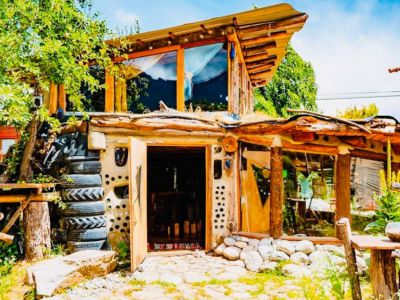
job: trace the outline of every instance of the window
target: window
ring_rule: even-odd
[[[185,88],[185,106],[189,109],[191,104],[194,110],[198,106],[204,111],[216,111],[227,110],[228,105],[227,96],[227,56],[226,45],[223,43],[217,43],[193,48],[185,49],[184,55],[185,81],[184,90]]]
[[[121,66],[121,78],[116,79],[116,85],[115,94],[117,104],[118,102],[118,97],[126,98],[129,112],[140,113],[147,109],[153,111],[159,109],[159,103],[161,100],[168,106],[172,108],[176,108],[176,52],[169,52],[161,54],[131,59],[122,62]],[[126,95],[123,94],[126,90]],[[126,100],[124,98],[122,102]]]
[[[82,82],[80,91],[83,96],[82,102],[84,111],[93,112],[103,112],[105,109],[105,89],[103,86],[95,91],[90,90],[89,86]],[[99,84],[105,84],[105,69],[97,65],[89,66],[89,72],[94,78],[98,80]],[[67,111],[76,111],[77,109],[73,106],[71,102],[67,100]],[[68,94],[67,97],[68,100]]]

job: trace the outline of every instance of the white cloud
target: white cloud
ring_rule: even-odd
[[[117,26],[124,26],[122,27],[128,26],[126,27],[133,26],[134,26],[136,22],[136,20],[140,20],[138,15],[134,13],[128,11],[124,11],[124,10],[119,9],[114,12],[114,19],[115,23],[120,24]]]
[[[375,1],[356,1],[353,8],[344,7],[343,2],[327,2],[323,1],[323,5],[313,5],[308,12],[310,16],[304,30],[294,35],[293,44],[303,57],[312,62],[316,73],[316,78],[319,88],[319,95],[335,92],[364,92],[400,90],[400,74],[388,74],[388,68],[400,65],[400,22],[398,16],[400,12],[400,4],[397,5]],[[392,114],[400,118],[400,96],[398,99],[390,98],[358,100],[319,101],[319,106],[325,113],[334,114],[337,109],[341,110],[353,104],[360,105],[375,102],[378,106],[381,114]],[[390,12],[387,6],[386,8],[379,5],[390,5]]]

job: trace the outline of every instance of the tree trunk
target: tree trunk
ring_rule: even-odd
[[[30,202],[27,207],[24,211],[24,223],[25,245],[25,255],[28,260],[39,260],[43,259],[46,253],[50,249],[51,245],[50,234],[50,220],[48,204],[47,202]]]
[[[50,220],[48,202],[30,202],[24,210],[23,219],[23,224],[25,236],[25,254],[27,259],[32,260],[42,259],[51,246],[50,233]],[[31,164],[36,142],[37,133],[39,125],[39,121],[37,118],[37,111],[33,111],[33,117],[28,127],[27,131],[29,135],[29,139],[25,145],[23,157],[21,163],[19,181],[32,181],[32,164]]]

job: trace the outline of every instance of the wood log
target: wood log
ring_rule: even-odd
[[[350,279],[350,283],[352,291],[352,300],[361,300],[362,298],[359,278],[358,275],[357,265],[355,251],[351,244],[351,234],[350,223],[348,218],[341,218],[336,224],[339,239],[343,241],[345,251],[348,271]]]
[[[340,220],[342,218],[350,218],[350,201],[351,203],[350,194],[351,190],[350,189],[350,175],[351,159],[350,154],[343,155],[339,154],[337,157],[336,168],[335,176],[336,176],[335,180],[336,184],[336,220]]]
[[[47,202],[30,202],[26,209],[24,211],[24,218],[23,218],[25,238],[25,248],[26,258],[29,260],[40,260],[44,258],[51,246],[50,231],[50,220],[48,204]]]
[[[370,268],[370,276],[374,295],[374,299],[398,299],[397,293],[398,289],[396,281],[396,271],[395,260],[392,256],[392,250],[377,250],[371,249]]]
[[[270,233],[271,237],[276,238],[280,237],[282,234],[282,230],[283,222],[282,218],[283,202],[283,171],[282,148],[280,147],[271,147],[271,164],[270,187]]]
[[[2,241],[8,244],[11,244],[13,241],[14,236],[4,233],[0,232],[0,241]]]

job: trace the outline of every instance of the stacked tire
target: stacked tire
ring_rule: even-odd
[[[73,252],[81,250],[95,249],[99,249],[103,248],[107,237],[105,210],[105,206],[103,201],[104,191],[102,187],[101,172],[101,165],[98,151],[87,151],[87,143],[86,134],[80,134],[66,140],[68,141],[61,150],[62,156],[60,167],[63,173],[59,178],[61,191],[60,189],[62,201],[65,205],[64,209],[59,209],[60,223],[62,227],[58,230],[58,234],[67,244],[69,251]]]

